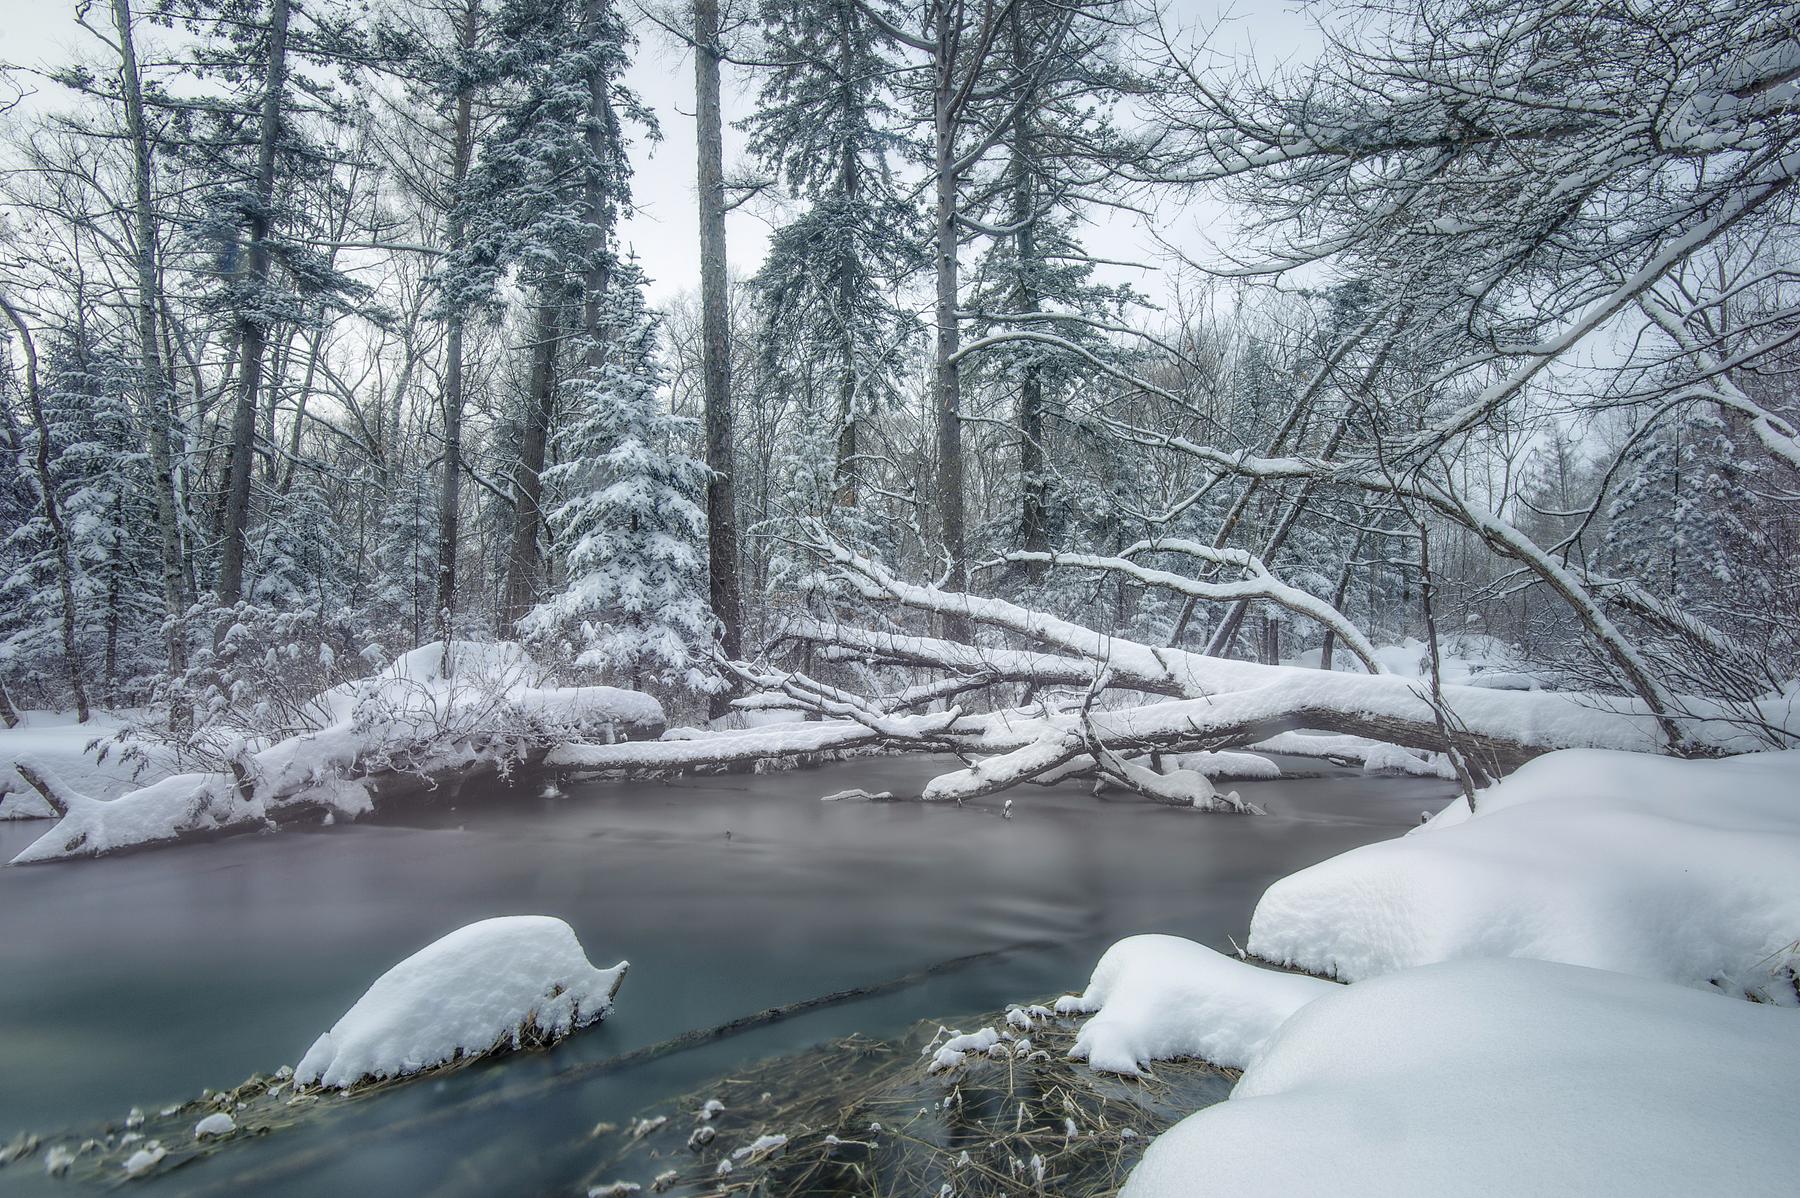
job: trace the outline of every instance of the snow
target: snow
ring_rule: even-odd
[[[153,1140],[143,1148],[136,1150],[123,1162],[122,1167],[127,1177],[132,1178],[140,1177],[150,1172],[167,1154],[167,1150]]]
[[[1483,960],[1432,966],[1333,989],[1288,1020],[1226,1101],[1190,1116],[1154,1141],[1122,1191],[1122,1198],[1188,1198],[1196,1194],[1331,1194],[1351,1198],[1485,1198],[1500,1194],[1573,1194],[1627,1198],[1788,1192],[1793,1180],[1794,1130],[1800,1126],[1800,1023],[1795,1012],[1609,972],[1537,961]]]
[[[788,1144],[788,1137],[783,1134],[765,1134],[760,1136],[750,1144],[734,1150],[732,1154],[732,1160],[743,1160],[747,1158],[765,1159],[776,1154]]]
[[[1268,758],[1255,753],[1232,751],[1196,751],[1184,753],[1163,755],[1163,761],[1172,763],[1178,769],[1197,772],[1210,779],[1275,779],[1281,776],[1281,768]]]
[[[878,801],[890,800],[894,797],[891,791],[871,792],[861,788],[851,788],[820,796],[820,802],[834,802],[846,800],[855,800]]]
[[[1097,1070],[1136,1075],[1151,1061],[1195,1057],[1233,1068],[1243,1068],[1259,1056],[1266,1041],[1294,1011],[1324,994],[1342,988],[1333,982],[1252,966],[1180,937],[1152,934],[1129,937],[1111,946],[1100,960],[1083,995],[1060,1000],[1056,1009],[1063,1014],[1096,1013],[1080,1030],[1070,1055]]]
[[[935,1072],[961,1067],[969,1054],[989,1054],[1001,1043],[1002,1036],[993,1027],[985,1027],[974,1033],[953,1033],[940,1047],[927,1046],[925,1052],[933,1056],[926,1071]]]
[[[200,1119],[194,1127],[194,1138],[199,1139],[227,1135],[236,1129],[236,1124],[231,1114],[217,1112]]]
[[[335,1025],[315,1041],[294,1071],[297,1083],[335,1088],[418,1072],[461,1058],[519,1046],[527,1036],[555,1038],[605,1017],[628,966],[624,961],[606,971],[592,967],[568,923],[546,916],[513,916],[486,920],[457,929],[385,972]]]
[[[167,754],[151,750],[146,761],[126,761],[113,737],[128,724],[132,712],[94,712],[86,724],[77,723],[73,712],[31,711],[20,712],[20,724],[12,729],[0,727],[0,819],[55,818],[52,809],[14,769],[14,763],[23,756],[47,765],[71,787],[97,798],[112,798],[167,775],[175,768]],[[88,746],[97,740],[102,742],[91,751]]]
[[[855,747],[880,741],[882,730],[853,720],[829,720],[780,724],[756,729],[713,732],[677,730],[656,741],[637,741],[608,745],[566,744],[553,749],[546,759],[547,765],[560,768],[604,770],[625,769],[678,769],[698,763],[716,764],[734,760],[753,760]],[[956,719],[956,713],[936,713],[928,715],[892,718],[891,725],[902,734],[920,735],[942,730]]]
[[[63,783],[69,813],[13,859],[20,863],[107,852],[176,837],[184,832],[264,824],[283,807],[323,808],[330,814],[353,818],[371,811],[374,802],[364,778],[389,770],[406,770],[419,775],[516,757],[525,745],[584,735],[612,737],[622,730],[661,729],[663,708],[651,696],[611,687],[543,687],[541,672],[515,643],[451,642],[452,676],[443,677],[444,644],[435,642],[405,654],[372,678],[331,688],[312,699],[306,709],[322,726],[244,756],[248,785],[242,789],[229,773],[182,774],[106,800],[63,777],[55,761],[20,755]]]
[[[1527,690],[1536,686],[1535,680],[1515,669],[1516,653],[1500,639],[1483,634],[1463,632],[1443,637],[1439,643],[1440,679],[1445,683]],[[1423,678],[1429,675],[1430,645],[1417,638],[1408,637],[1396,643],[1373,646],[1372,654],[1385,671],[1404,678]],[[1340,646],[1333,659],[1333,670],[1363,673],[1362,663]],[[1317,647],[1303,652],[1283,663],[1318,669],[1323,654]]]
[[[1252,920],[1249,950],[1258,956],[1353,981],[1430,963],[1476,957],[1527,957],[1600,968],[1791,1004],[1795,1002],[1794,947],[1800,922],[1800,751],[1772,752],[1719,760],[1683,760],[1597,750],[1568,750],[1536,759],[1478,797],[1475,815],[1460,801],[1405,837],[1358,848],[1274,883],[1259,902]]]

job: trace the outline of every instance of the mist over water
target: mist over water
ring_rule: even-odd
[[[1326,778],[1233,784],[1271,812],[1264,818],[1198,814],[1063,786],[1015,793],[1014,818],[1001,819],[1001,799],[957,806],[816,800],[848,787],[915,795],[948,759],[865,759],[797,772],[567,786],[564,797],[538,798],[536,785],[329,828],[242,837],[91,862],[0,870],[0,1137],[118,1122],[134,1104],[150,1111],[291,1063],[389,966],[455,927],[498,914],[549,914],[569,921],[596,964],[633,963],[613,1016],[545,1054],[520,1055],[396,1089],[145,1183],[152,1193],[378,1193],[565,1193],[596,1153],[585,1133],[744,1064],[854,1031],[890,1037],[922,1018],[954,1018],[1080,988],[1106,945],[1133,932],[1170,931],[1228,950],[1269,881],[1356,845],[1394,835],[1451,798],[1447,783],[1330,771]],[[639,1066],[506,1098],[527,1083],[776,1005],[886,980],[952,958],[1011,946],[1015,951],[889,994],[812,1013]],[[0,1191],[66,1190],[30,1160],[0,1172]],[[10,858],[45,825],[0,823],[0,852]],[[446,1110],[484,1093],[495,1100],[478,1111]]]

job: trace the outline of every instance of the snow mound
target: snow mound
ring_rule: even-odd
[[[1254,753],[1230,751],[1196,751],[1187,753],[1164,755],[1164,760],[1174,763],[1175,768],[1195,771],[1211,779],[1278,779],[1281,775],[1281,768],[1268,758]]]
[[[192,1131],[196,1140],[227,1135],[236,1130],[235,1120],[229,1113],[215,1112],[199,1120]]]
[[[1244,1068],[1258,1058],[1270,1036],[1301,1006],[1342,987],[1319,979],[1255,967],[1179,937],[1149,933],[1118,941],[1102,956],[1083,995],[1060,1000],[1057,1010],[1064,1015],[1097,1012],[1080,1030],[1070,1055],[1097,1070],[1135,1075],[1150,1061],[1197,1057],[1230,1068]]]
[[[1152,1143],[1120,1198],[1190,1198],[1195,1194],[1329,1194],[1352,1198],[1485,1198],[1505,1194],[1635,1198],[1788,1192],[1793,1179],[1794,1128],[1800,1127],[1800,1016],[1789,1010],[1731,1000],[1660,982],[1543,961],[1494,960],[1435,966],[1332,990],[1289,1020],[1225,1102],[1191,1115]]]
[[[457,929],[385,972],[333,1027],[315,1041],[294,1071],[297,1084],[341,1089],[367,1081],[407,1075],[461,1059],[552,1040],[605,1017],[628,966],[624,961],[606,971],[592,967],[568,923],[548,916],[514,916],[486,920]]]
[[[1477,957],[1522,957],[1589,966],[1791,1004],[1796,1001],[1794,948],[1800,925],[1800,751],[1771,752],[1710,761],[1690,761],[1598,750],[1566,750],[1536,759],[1478,797],[1475,816],[1460,802],[1401,839],[1367,845],[1280,880],[1267,890],[1253,915],[1249,950],[1257,956],[1356,981],[1430,963]]]

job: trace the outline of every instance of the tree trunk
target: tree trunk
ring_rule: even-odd
[[[834,503],[844,509],[854,509],[860,501],[860,477],[856,334],[852,315],[859,297],[855,295],[855,281],[850,272],[839,266],[837,302],[841,336],[842,369],[837,400],[837,432],[834,471]],[[853,79],[856,68],[854,34],[855,0],[842,0],[838,8],[838,66],[840,79]],[[838,188],[845,201],[853,203],[860,197],[861,173],[856,147],[847,139],[841,149]]]
[[[73,586],[74,557],[67,529],[62,517],[50,464],[50,432],[43,408],[39,385],[37,352],[29,327],[23,317],[4,297],[0,297],[0,309],[18,330],[25,358],[25,395],[30,413],[38,431],[34,462],[45,518],[51,530],[62,610],[61,640],[68,680],[80,723],[86,723],[90,714],[82,667],[76,645],[78,610]]]
[[[556,366],[564,292],[559,283],[546,283],[540,296],[535,322],[533,353],[519,457],[513,478],[514,520],[501,609],[501,624],[508,629],[534,607],[541,573],[539,534],[543,522],[540,504],[542,493],[541,473],[545,465],[549,430],[555,406]]]
[[[954,20],[949,12],[940,11],[937,18],[933,92],[935,221],[935,292],[934,317],[936,328],[933,398],[940,539],[948,559],[947,590],[967,592],[969,575],[966,542],[964,479],[960,409],[960,374],[956,356],[960,348],[958,316],[959,274],[956,208],[958,185],[955,145],[956,63],[958,44]],[[947,639],[966,640],[972,634],[967,618],[957,612],[945,615],[942,629]]]
[[[1017,413],[1020,438],[1020,543],[1027,552],[1048,552],[1050,545],[1047,515],[1048,484],[1044,446],[1044,402],[1042,372],[1033,349],[1024,351],[1033,355],[1022,368]],[[1034,176],[1036,147],[1030,105],[1024,105],[1014,120],[1011,164],[1012,216],[1017,277],[1013,308],[1021,315],[1039,312],[1042,303],[1034,282],[1038,259],[1035,181]],[[1030,51],[1020,17],[1012,22],[1011,47],[1014,69],[1023,73],[1030,71]],[[1043,566],[1027,566],[1028,577],[1042,573]]]
[[[717,0],[696,0],[694,15],[701,271],[701,313],[704,396],[705,460],[712,473],[707,487],[708,547],[711,606],[720,623],[720,647],[733,660],[742,654],[740,579],[735,514],[728,299],[720,86],[719,11]],[[729,700],[722,693],[712,698],[713,716],[723,715]]]
[[[136,320],[140,359],[141,395],[157,516],[163,604],[166,626],[165,647],[170,675],[179,675],[186,667],[186,645],[181,626],[184,609],[182,590],[183,568],[179,510],[170,440],[174,386],[165,368],[157,324],[162,299],[157,266],[157,245],[151,174],[151,157],[129,0],[113,0],[113,11],[121,60],[121,89],[133,158],[133,217]]]
[[[1342,565],[1332,598],[1332,605],[1335,610],[1343,611],[1351,581],[1353,561],[1360,553],[1367,534],[1359,531],[1350,551]],[[1327,627],[1321,649],[1320,668],[1328,672],[1332,670],[1334,659],[1335,632]]]
[[[442,398],[444,447],[437,517],[437,547],[434,600],[438,639],[444,643],[442,673],[448,677],[454,667],[449,645],[453,637],[456,590],[457,545],[460,519],[460,489],[462,472],[462,423],[464,404],[464,371],[463,348],[465,312],[460,301],[453,301],[447,314],[445,384]],[[448,246],[453,252],[461,247],[466,233],[458,201],[470,165],[472,150],[472,92],[466,81],[457,94],[453,129],[450,205],[447,227]],[[465,55],[475,49],[481,0],[468,0],[458,28],[458,45]]]
[[[244,282],[249,305],[239,312],[238,321],[242,350],[235,407],[233,412],[220,570],[216,596],[221,606],[233,606],[242,596],[258,401],[268,330],[261,308],[270,273],[269,214],[273,196],[276,157],[285,87],[289,0],[272,0],[265,81],[260,122],[254,206],[248,217],[248,257]]]

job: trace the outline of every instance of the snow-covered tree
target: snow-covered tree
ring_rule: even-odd
[[[559,462],[544,473],[555,499],[549,515],[564,585],[521,622],[534,639],[566,643],[576,663],[626,685],[652,685],[705,694],[719,687],[711,662],[717,626],[707,606],[704,497],[706,468],[685,449],[692,424],[671,412],[658,355],[658,321],[644,308],[642,277],[628,264],[615,274],[604,298],[600,327],[608,347],[600,364],[564,384],[564,422],[558,434]]]
[[[754,282],[763,321],[762,352],[781,368],[772,376],[805,401],[805,453],[792,467],[821,477],[793,479],[794,499],[805,504],[807,491],[835,496],[835,506],[854,510],[863,497],[859,480],[867,473],[871,417],[899,403],[901,375],[921,326],[898,300],[901,282],[924,265],[920,215],[894,175],[894,159],[904,147],[904,129],[893,107],[889,79],[895,68],[893,43],[855,0],[766,0],[762,10],[766,59],[777,64],[762,75],[757,104],[747,119],[752,152],[806,207],[776,231]]]

